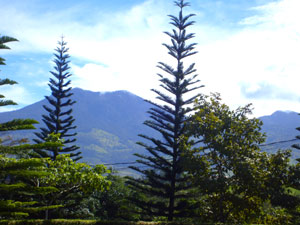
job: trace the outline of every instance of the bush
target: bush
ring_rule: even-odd
[[[72,220],[58,219],[55,219],[51,220],[0,220],[0,225],[185,225],[196,225],[195,223],[191,223],[173,222],[142,222],[144,221],[136,222],[116,221],[106,221],[86,220]]]

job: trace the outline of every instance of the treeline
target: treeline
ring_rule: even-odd
[[[166,33],[171,39],[170,44],[164,44],[176,65],[172,66],[162,62],[157,65],[162,71],[158,74],[161,88],[152,90],[157,96],[157,102],[149,101],[153,107],[149,111],[149,119],[144,124],[160,133],[160,138],[149,137],[146,133],[140,135],[145,141],[138,144],[144,147],[146,151],[137,155],[137,166],[130,167],[139,175],[130,177],[122,177],[111,174],[109,170],[102,165],[90,166],[78,161],[81,157],[76,144],[75,120],[72,115],[72,105],[76,103],[72,99],[68,49],[63,38],[59,43],[54,60],[55,64],[49,84],[52,94],[47,100],[50,106],[44,106],[46,113],[43,117],[44,126],[36,135],[35,144],[29,144],[24,140],[14,140],[2,134],[0,150],[0,219],[52,219],[56,218],[71,219],[89,219],[135,221],[175,221],[179,223],[212,224],[216,223],[239,224],[300,224],[300,163],[290,164],[291,150],[280,150],[275,154],[268,154],[261,151],[260,146],[265,140],[265,135],[261,131],[262,122],[255,118],[249,118],[251,111],[251,104],[232,110],[221,101],[221,96],[217,93],[206,96],[199,92],[203,86],[198,79],[194,63],[186,65],[186,58],[196,54],[195,43],[189,43],[195,34],[187,32],[187,28],[195,23],[191,19],[195,14],[184,15],[183,11],[190,4],[182,0],[178,0],[174,3],[179,9],[178,16],[170,15],[172,30]],[[28,119],[18,119],[0,124],[0,132],[27,129],[34,129],[35,120]],[[18,40],[5,36],[0,36],[0,49],[9,49],[6,43]],[[0,85],[13,85],[15,81],[8,79],[0,79]],[[16,104],[11,100],[0,100],[0,106]],[[0,64],[4,65],[4,59],[0,57]],[[300,149],[298,144],[291,146]]]

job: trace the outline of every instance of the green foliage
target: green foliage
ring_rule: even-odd
[[[45,170],[45,162],[40,159],[22,159],[8,158],[1,155],[0,156],[0,217],[11,217],[15,218],[20,217],[27,216],[31,213],[33,213],[47,209],[48,207],[44,207],[40,206],[37,202],[32,199],[33,196],[43,196],[54,192],[58,190],[52,186],[42,187],[37,184],[38,183],[32,182],[36,179],[41,179],[49,175]],[[60,206],[52,206],[49,208],[56,208]]]
[[[45,220],[41,220],[33,219],[31,220],[0,220],[0,225],[96,225],[97,223],[97,221],[93,220],[69,220],[61,219]]]
[[[4,220],[0,221],[0,225],[89,225],[140,225],[201,225],[198,223],[192,223],[172,222],[145,222],[141,221],[137,222],[114,221],[106,221],[86,220],[70,220],[58,219],[55,219],[51,220]]]
[[[33,149],[37,152],[42,152],[42,149],[63,150],[62,147],[66,141],[60,138],[60,133],[48,133],[44,140],[45,142],[32,145],[23,140],[7,142],[5,139],[1,140],[0,151],[0,163],[0,218],[15,218],[27,216],[35,216],[39,217],[41,211],[45,211],[45,217],[48,218],[50,209],[54,210],[64,205],[64,209],[69,206],[70,197],[76,193],[90,194],[96,190],[100,192],[107,188],[109,184],[101,174],[108,172],[103,166],[99,165],[91,167],[83,163],[76,163],[68,156],[58,156],[55,162],[48,159],[31,158],[31,159],[26,158],[17,159],[10,156],[20,157],[26,155],[27,158]],[[28,129],[34,129],[33,125],[37,121],[29,119],[15,119],[0,125],[0,131],[6,131]],[[0,81],[0,84],[15,84],[7,79]],[[13,104],[15,103],[6,101],[4,105]]]
[[[53,185],[65,192],[76,189],[88,193],[90,193],[96,190],[102,191],[109,187],[110,182],[106,180],[106,178],[102,175],[109,172],[103,165],[96,165],[92,167],[84,163],[74,162],[68,154],[58,155],[56,160],[48,160],[48,166],[47,170],[52,174],[42,181],[49,185]]]
[[[92,167],[84,163],[74,162],[76,161],[72,160],[68,154],[57,155],[56,160],[47,159],[47,168],[44,169],[48,174],[48,176],[37,180],[40,185],[45,187],[52,186],[58,189],[58,191],[45,196],[39,200],[46,206],[50,206],[54,204],[65,206],[58,210],[53,210],[54,217],[61,215],[65,215],[63,212],[67,213],[74,203],[78,204],[83,198],[91,194],[95,191],[101,192],[109,188],[111,182],[107,180],[104,174],[110,172],[102,165],[96,165]],[[46,211],[46,218],[50,218],[50,211]]]
[[[291,180],[289,180],[292,188],[298,192],[298,195],[294,195],[297,200],[297,202],[294,201],[292,205],[294,207],[289,207],[293,214],[296,219],[297,217],[297,223],[300,223],[300,197],[299,193],[300,189],[300,158],[298,158],[296,159],[297,163],[296,165],[291,166],[290,170],[291,174],[289,178]],[[298,142],[297,144],[293,144],[292,147],[298,150],[300,150],[300,145]],[[297,134],[296,139],[300,139],[300,136],[298,135]],[[299,131],[300,131],[300,127],[297,127],[296,130]]]
[[[125,184],[125,179],[121,177],[112,175],[109,174],[106,178],[111,184],[109,188],[103,191],[96,190],[91,194],[85,194],[82,192],[78,192],[74,193],[68,197],[65,201],[65,208],[59,209],[56,215],[59,217],[67,219],[67,218],[74,219],[90,219],[113,220],[121,220],[132,221],[139,220],[139,215],[133,212],[136,207],[128,200],[129,196],[134,194]]]
[[[0,49],[10,49],[9,46],[5,45],[7,43],[11,42],[18,41],[17,39],[7,36],[0,36]],[[1,65],[5,65],[4,61],[6,60],[2,58],[1,57],[0,63]]]
[[[135,221],[141,219],[139,215],[135,211],[137,210],[135,205],[130,201],[128,199],[133,196],[137,194],[130,189],[125,183],[126,179],[125,178],[113,175],[108,175],[107,178],[111,183],[110,188],[106,190],[101,192],[97,191],[93,193],[91,197],[90,202],[93,206],[93,210],[94,218],[105,220],[118,220]]]
[[[35,144],[25,144],[6,146],[8,145],[0,145],[0,153],[4,155],[10,154],[17,155],[26,154],[30,154],[27,152],[32,152],[30,151],[34,149],[38,150],[48,148],[57,148],[61,146],[61,145],[56,143],[50,142],[43,142],[45,143]],[[0,138],[0,142],[1,144],[1,140]],[[18,143],[17,141],[16,143]]]
[[[213,94],[208,100],[208,96],[202,96],[196,103],[196,112],[192,117],[188,127],[189,132],[188,136],[194,136],[194,142],[198,140],[201,141],[198,147],[193,149],[189,146],[186,146],[188,150],[185,153],[186,161],[185,165],[193,176],[200,192],[205,199],[208,209],[203,215],[208,221],[228,223],[254,223],[268,218],[277,221],[275,210],[268,214],[264,209],[264,205],[267,199],[273,204],[284,201],[282,197],[288,197],[285,187],[288,183],[289,165],[290,152],[279,152],[276,154],[270,155],[261,152],[259,146],[264,140],[264,136],[260,131],[262,123],[257,119],[247,117],[251,112],[250,105],[231,111],[227,105],[221,103],[219,94]],[[279,208],[276,212],[280,212]]]
[[[104,163],[124,162],[128,162],[133,161],[134,156],[132,156],[131,152],[136,152],[141,148],[129,137],[119,136],[100,129],[93,128],[87,132],[79,132],[77,136],[81,142],[79,146],[83,150],[84,154],[84,161],[88,162],[92,164],[96,164],[99,163],[99,160]]]
[[[14,120],[0,124],[0,131],[5,131],[18,130],[31,129],[35,129],[35,128],[33,124],[37,124],[38,122],[32,119],[14,119]]]
[[[300,150],[300,145],[298,142],[297,144],[294,144],[290,147],[296,148],[294,149]],[[300,139],[300,135],[298,135],[297,134],[296,139]],[[297,127],[296,130],[299,131],[300,131],[300,127]],[[300,158],[299,158],[295,160],[299,161],[297,162],[300,162]]]
[[[294,224],[296,224],[300,223],[300,171],[300,163],[295,164],[297,165],[291,165],[289,168],[289,175],[288,177],[284,176],[284,180],[288,179],[288,185],[285,186],[287,187],[284,192],[282,191],[279,192],[280,196],[275,202],[276,204],[281,206],[287,208],[290,214],[293,216]],[[272,190],[276,193],[276,189]],[[279,174],[283,173],[280,170]]]
[[[1,36],[0,34],[0,50],[3,49],[11,49],[5,44],[7,43],[15,41],[19,41],[16,39],[11,37],[5,36]],[[0,93],[0,106],[12,105],[16,105],[16,103],[11,100],[1,100],[6,97]],[[0,86],[9,84],[10,85],[16,84],[18,82],[5,78],[7,79],[0,79]],[[1,57],[0,58],[0,65],[5,65],[5,59]]]
[[[12,157],[27,153],[33,149],[40,149],[52,145],[49,143],[45,143],[41,145],[19,144],[24,142],[22,141],[13,142],[9,145],[5,145],[4,141],[0,138],[0,218],[17,218],[27,216],[31,213],[47,209],[44,207],[40,207],[31,197],[35,195],[44,195],[58,190],[50,186],[46,187],[41,187],[30,180],[33,178],[41,178],[46,176],[49,174],[42,171],[45,166],[45,161],[38,159],[17,159]],[[0,131],[8,131],[30,129],[34,129],[33,124],[38,123],[34,120],[28,119],[16,119],[0,124]],[[0,49],[8,49],[10,48],[4,44],[11,41],[17,41],[16,39],[5,36],[1,36],[0,39]],[[10,100],[0,100],[0,106],[12,105],[17,104]],[[12,84],[16,84],[16,82],[8,79],[0,79],[0,85]],[[3,58],[0,58],[0,65],[5,65]],[[4,98],[4,96],[0,94],[0,98]],[[60,207],[58,206],[51,206],[51,208],[56,207]]]

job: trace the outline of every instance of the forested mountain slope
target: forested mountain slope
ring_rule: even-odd
[[[300,116],[295,112],[289,112],[277,111],[272,114],[273,115],[259,117],[263,122],[262,131],[266,133],[267,137],[266,142],[267,146],[262,146],[262,149],[269,152],[275,152],[279,149],[291,149],[293,152],[292,158],[300,158],[300,153],[298,150],[291,148],[292,144],[299,142],[299,140],[294,140],[296,135],[299,135],[299,133],[296,129],[296,127],[300,127]],[[274,143],[270,145],[267,143]]]
[[[102,93],[83,90],[78,88],[73,88],[73,99],[77,101],[73,106],[73,115],[76,120],[74,124],[77,125],[77,144],[83,153],[83,161],[91,163],[105,163],[126,162],[135,160],[133,153],[137,151],[142,151],[144,149],[134,143],[139,140],[138,134],[143,133],[153,134],[152,130],[142,124],[147,118],[146,110],[151,106],[141,98],[129,92],[125,91],[108,92]],[[45,99],[15,111],[0,113],[0,122],[7,121],[14,118],[33,118],[40,122],[36,127],[45,126],[42,121],[42,114],[47,114],[42,106],[48,103]],[[26,134],[18,132],[18,135],[25,135],[30,139],[34,138],[33,131],[27,131]]]
[[[96,164],[99,163],[108,163],[131,162],[136,160],[132,153],[142,151],[145,153],[143,148],[135,143],[140,140],[137,134],[147,134],[150,136],[154,136],[158,134],[142,123],[148,118],[147,111],[151,105],[141,98],[129,92],[125,91],[105,92],[106,93],[95,92],[74,88],[73,91],[73,99],[77,101],[73,108],[74,110],[75,125],[77,125],[77,144],[83,153],[83,161]],[[270,143],[294,139],[297,134],[296,127],[300,127],[300,116],[294,112],[287,112],[277,111],[271,115],[260,117],[263,122],[262,130],[267,136],[266,143]],[[15,118],[33,118],[40,122],[36,127],[45,126],[42,122],[42,114],[46,114],[42,106],[48,102],[45,99],[15,111],[0,113],[0,123]],[[284,149],[289,148],[296,141],[273,144],[266,146],[262,146],[262,149],[269,152],[276,152],[279,148]],[[30,139],[34,138],[33,131],[25,131],[17,133],[19,137],[24,135]],[[293,157],[300,157],[300,152],[293,150]]]

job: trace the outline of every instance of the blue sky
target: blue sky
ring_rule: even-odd
[[[90,0],[54,0],[50,1],[42,0],[0,0],[0,34],[15,37],[20,41],[10,44],[11,50],[1,50],[0,55],[6,59],[7,66],[1,66],[1,78],[7,77],[18,81],[18,85],[2,88],[1,93],[18,102],[20,107],[34,103],[50,93],[47,85],[53,65],[53,53],[61,36],[64,35],[70,49],[73,87],[96,91],[126,90],[150,100],[156,96],[149,89],[159,87],[158,79],[156,75],[159,71],[156,65],[160,61],[172,64],[172,59],[167,55],[167,51],[161,44],[170,40],[162,33],[171,29],[167,15],[177,13],[177,9],[171,0],[112,0],[108,1]],[[299,88],[300,66],[300,0],[190,0],[191,6],[186,9],[186,13],[195,13],[196,24],[189,29],[197,35],[193,40],[197,44],[198,53],[186,62],[195,62],[201,82],[206,87],[199,90],[204,93],[219,92],[225,102],[233,108],[253,103],[255,116],[267,115],[277,110],[290,110],[300,112],[300,92]],[[15,109],[7,106],[6,110]]]

